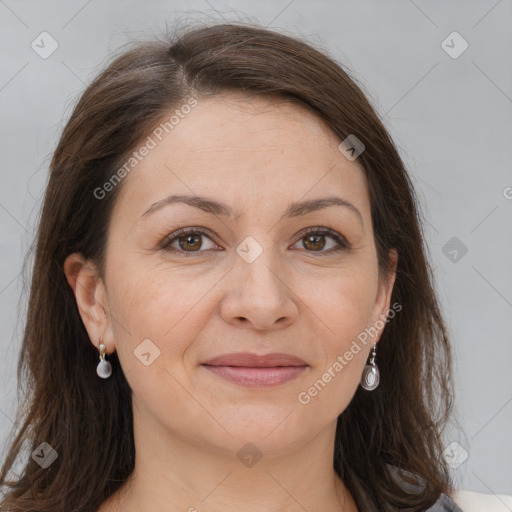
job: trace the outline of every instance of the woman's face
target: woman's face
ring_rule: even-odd
[[[339,141],[313,115],[294,104],[229,95],[199,101],[160,142],[143,158],[124,179],[109,227],[104,282],[100,284],[110,322],[102,333],[109,353],[116,350],[133,393],[134,412],[139,426],[149,432],[163,432],[211,450],[229,450],[235,453],[248,441],[262,451],[286,449],[308,441],[327,428],[334,428],[336,419],[352,399],[372,345],[380,336],[368,337],[365,345],[357,337],[387,315],[393,279],[379,281],[366,180],[359,166],[338,149]],[[271,364],[285,364],[281,369],[232,368],[233,359],[215,367],[203,365],[211,359],[234,353],[285,354],[303,360],[302,366],[291,368],[288,360],[276,360]],[[187,196],[187,203],[168,200],[172,196]],[[317,201],[334,198],[351,206]]]

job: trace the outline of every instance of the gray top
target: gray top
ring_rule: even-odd
[[[450,496],[444,493],[442,493],[439,498],[433,506],[426,510],[426,512],[463,512]],[[425,484],[424,480],[415,475],[416,478],[419,478],[420,482],[416,485],[410,483],[405,481],[400,477],[399,468],[388,464],[388,467],[401,487],[407,492],[413,493],[416,492],[420,492]]]
[[[426,511],[428,512],[463,512],[453,500],[451,497],[443,493],[435,504]]]

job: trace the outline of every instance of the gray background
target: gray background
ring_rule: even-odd
[[[327,1],[284,0],[271,2],[200,0],[188,2],[170,1],[30,1],[0,0],[0,37],[2,48],[0,83],[1,126],[0,237],[0,316],[2,324],[0,368],[0,451],[11,427],[16,405],[16,370],[24,310],[17,308],[23,282],[20,273],[24,256],[34,234],[51,154],[74,100],[112,51],[129,40],[164,31],[178,20],[234,19],[253,21],[295,34],[324,46],[330,54],[350,68],[379,112],[395,140],[416,185],[427,221],[426,234],[441,300],[455,348],[458,426],[452,426],[446,437],[446,447],[455,442],[446,452],[459,487],[480,492],[512,494],[512,339],[512,171],[512,1]],[[44,60],[30,45],[45,30],[59,43],[56,51]],[[444,50],[460,53],[462,41],[448,34],[458,31],[470,47],[455,59]]]

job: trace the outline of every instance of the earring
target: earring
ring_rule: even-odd
[[[100,356],[100,361],[97,366],[97,375],[101,378],[105,379],[109,378],[112,372],[112,367],[110,362],[105,359],[105,344],[100,336],[100,346],[99,344],[100,351],[99,358]]]
[[[373,348],[369,363],[365,367],[362,374],[361,382],[361,386],[366,390],[371,391],[377,388],[379,384],[380,380],[380,373],[378,367],[375,363],[376,353],[376,349],[377,345],[375,344]]]

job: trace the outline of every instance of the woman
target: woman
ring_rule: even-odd
[[[324,53],[301,41],[255,26],[225,24],[188,30],[169,41],[142,43],[119,56],[97,77],[80,98],[55,150],[40,223],[20,371],[27,371],[32,393],[19,414],[22,424],[3,465],[0,482],[7,487],[2,507],[11,511],[168,511],[293,510],[323,511],[460,510],[448,495],[453,491],[440,437],[452,407],[450,347],[423,241],[414,190],[394,144],[363,93],[343,69]],[[17,479],[7,479],[23,443],[29,443],[31,455]]]

